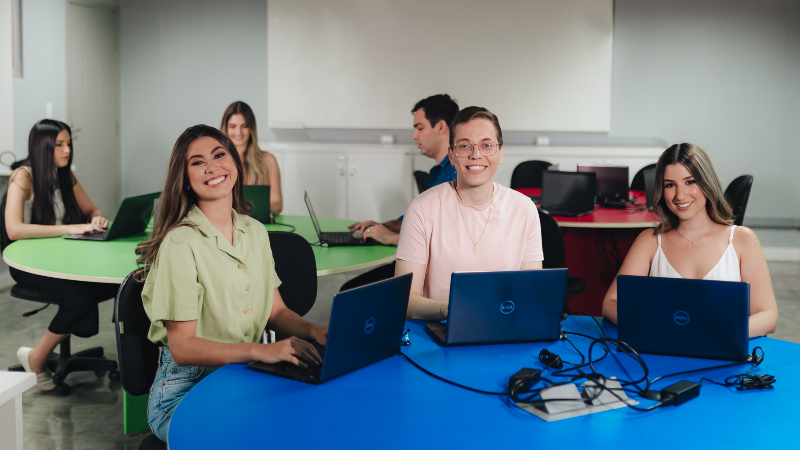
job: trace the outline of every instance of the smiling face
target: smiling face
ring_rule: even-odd
[[[239,152],[241,157],[248,146],[251,134],[250,129],[242,114],[233,114],[229,119],[225,130],[223,130],[234,144]]]
[[[198,200],[208,202],[228,197],[232,198],[232,192],[237,180],[237,173],[236,165],[232,157],[216,139],[205,135],[193,141],[189,144],[186,154],[187,167],[186,171],[191,189],[197,196]]]
[[[57,136],[56,139],[54,151],[54,162],[57,168],[61,168],[65,167],[69,164],[69,160],[71,153],[71,140],[69,132],[66,130],[61,130]]]
[[[466,143],[472,143],[474,148],[470,155],[462,157],[455,154],[453,147],[449,151],[449,157],[457,172],[459,186],[477,187],[493,181],[493,177],[503,160],[503,146],[497,146],[498,137],[496,128],[490,120],[482,118],[478,118],[456,126],[454,137],[455,146]],[[488,157],[483,155],[479,150],[490,146],[489,140],[494,142],[495,153]]]
[[[700,214],[707,214],[706,209],[706,204],[707,200],[704,194],[687,168],[683,164],[677,163],[666,166],[663,179],[663,198],[668,208],[681,220],[688,220],[693,218]]]

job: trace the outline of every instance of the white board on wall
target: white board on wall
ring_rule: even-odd
[[[544,131],[610,131],[613,18],[613,0],[343,0],[268,0],[268,91],[269,125],[273,128],[353,128],[358,129],[409,128],[411,107],[419,100],[435,93],[449,93],[461,106],[482,105],[497,114],[504,129]]]

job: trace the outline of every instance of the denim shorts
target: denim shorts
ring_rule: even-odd
[[[191,366],[181,366],[174,363],[168,347],[162,347],[160,351],[159,366],[150,392],[147,411],[149,425],[154,435],[163,441],[167,442],[169,425],[173,414],[178,405],[187,393],[198,383],[218,368]]]

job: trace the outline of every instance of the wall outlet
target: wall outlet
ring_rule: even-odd
[[[535,145],[540,146],[549,146],[550,144],[550,138],[547,136],[537,136],[535,141]]]
[[[383,144],[394,144],[395,142],[395,136],[393,135],[381,135],[380,139],[380,143]]]
[[[48,119],[52,119],[53,117],[53,107],[51,102],[46,102],[45,107],[45,118]]]

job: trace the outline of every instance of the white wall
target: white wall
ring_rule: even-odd
[[[703,147],[711,156],[724,184],[743,172],[755,175],[755,182],[747,217],[800,217],[800,177],[794,175],[800,165],[800,50],[800,2],[777,0],[678,0],[670,2],[655,0],[615,0],[611,133],[552,134],[552,144],[665,145],[688,140]],[[226,104],[238,98],[251,103],[259,120],[261,141],[268,141],[272,135],[266,128],[266,4],[265,0],[193,1],[130,0],[123,3],[121,20],[123,196],[155,190],[163,182],[164,168],[173,143],[185,127],[202,122],[217,126]],[[311,130],[275,131],[279,140],[340,140],[377,142],[381,132],[396,134],[399,143],[411,142],[410,113],[408,130]],[[536,134],[517,132],[504,136],[508,144],[531,144]],[[409,111],[418,98],[397,106]],[[500,54],[498,58],[520,56]]]
[[[266,127],[266,0],[219,1],[215,0],[127,0],[122,3],[120,16],[121,102],[122,185],[123,197],[156,191],[162,188],[169,155],[176,140],[187,127],[202,123],[219,127],[224,110],[232,101],[241,100],[250,105],[265,130],[258,136],[270,136]]]
[[[13,151],[14,136],[13,135],[13,102],[12,63],[12,35],[10,26],[12,19],[12,0],[0,0],[0,23],[3,24],[0,35],[0,152],[9,151]]]
[[[34,124],[45,117],[45,103],[52,102],[54,119],[64,121],[66,113],[66,49],[65,45],[66,27],[66,0],[22,0],[22,14],[23,78],[18,78],[13,80],[14,100],[14,148],[18,159],[26,158],[29,132]]]

